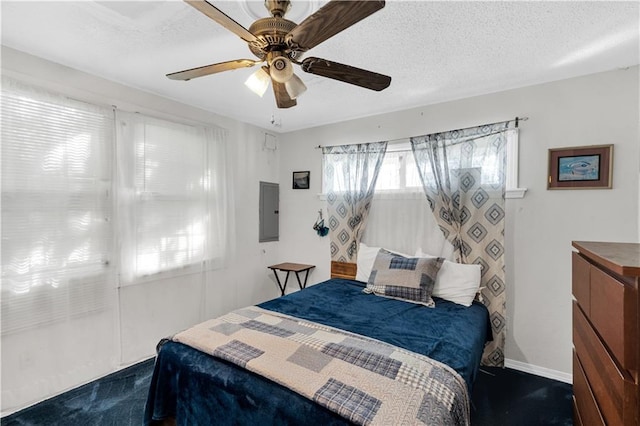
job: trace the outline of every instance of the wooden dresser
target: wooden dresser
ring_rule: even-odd
[[[593,242],[573,242],[573,247],[578,251],[572,253],[573,331],[573,360],[574,424],[587,426],[598,425],[623,426],[640,425],[640,383],[639,379],[640,349],[640,298],[639,294],[640,272],[640,244]]]

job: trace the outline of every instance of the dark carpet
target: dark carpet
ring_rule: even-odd
[[[472,426],[518,425],[523,426],[550,425],[573,425],[572,392],[572,385],[511,369],[491,367],[481,367],[472,392]]]
[[[143,413],[152,374],[155,359],[149,359],[49,399],[0,419],[0,426],[15,426],[21,425],[37,426],[52,426],[56,425],[65,426],[92,426],[96,425],[113,426],[142,425]]]
[[[0,419],[0,425],[5,426],[32,425],[45,426],[81,426],[103,425],[114,426],[141,425],[147,393],[153,369],[153,358],[132,366],[85,385],[42,402]],[[572,425],[571,385],[510,369],[490,368],[483,367],[477,378],[472,395],[472,426],[531,425]]]

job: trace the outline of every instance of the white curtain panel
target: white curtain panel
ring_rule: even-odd
[[[117,259],[114,248],[113,170],[114,134],[113,109],[80,102],[3,76],[1,98],[1,242],[2,273],[0,293],[1,307],[2,386],[1,398],[3,411],[76,385],[111,370],[117,363],[118,349],[117,294],[115,280]]]
[[[483,300],[489,310],[494,340],[487,345],[483,357],[484,365],[502,366],[504,362],[504,344],[506,334],[504,248],[506,169],[506,149],[507,133],[514,131],[508,127],[510,122],[505,122],[411,138],[411,142],[426,197],[435,218],[444,235],[453,244],[455,260],[461,263],[476,263],[482,266],[481,281]]]
[[[114,293],[108,290],[113,287],[112,169],[113,139],[113,111],[109,108],[94,106],[28,86],[5,77],[2,81],[2,270],[2,334],[11,333],[34,328],[90,313],[103,311],[112,305]]]
[[[171,122],[143,115],[117,111],[118,183],[118,212],[121,248],[121,285],[127,285],[146,280],[186,273],[197,273],[208,267],[220,267],[225,260],[229,228],[226,224],[228,216],[225,134],[222,130]]]
[[[47,396],[109,371],[119,364],[122,353],[121,327],[137,328],[138,324],[123,324],[121,292],[117,286],[143,282],[150,286],[166,284],[165,278],[196,272],[189,280],[200,284],[201,316],[206,299],[206,282],[213,270],[224,265],[234,228],[233,217],[229,212],[232,201],[226,147],[226,131],[212,126],[186,125],[118,111],[112,108],[88,104],[3,76],[1,99],[1,209],[1,284],[2,408],[19,406],[32,399]]]

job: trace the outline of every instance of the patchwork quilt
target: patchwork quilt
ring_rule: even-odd
[[[425,356],[408,351],[380,341],[279,313],[253,306],[234,311],[221,317],[204,322],[174,336],[174,340],[252,371],[291,389],[356,424],[365,425],[419,424],[438,425],[469,425],[469,402],[466,383],[455,371],[446,365]]]

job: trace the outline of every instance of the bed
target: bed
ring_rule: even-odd
[[[455,424],[468,422],[469,394],[478,371],[485,343],[492,338],[487,309],[478,301],[467,307],[434,297],[435,308],[364,293],[365,283],[353,280],[355,275],[347,265],[335,263],[332,267],[332,279],[297,292],[231,314],[222,322],[203,323],[195,334],[224,329],[220,336],[234,334],[238,316],[269,318],[266,322],[275,324],[279,320],[292,322],[294,336],[300,336],[299,329],[317,328],[323,336],[328,332],[342,333],[352,344],[352,351],[372,343],[378,345],[370,352],[383,354],[374,359],[386,359],[389,353],[400,354],[405,366],[425,359],[444,370],[450,370],[452,379],[462,382],[457,408],[456,419]],[[359,390],[350,387],[350,401],[337,403],[333,397],[322,399],[327,387],[305,389],[323,367],[308,366],[310,376],[292,373],[298,365],[286,365],[289,359],[274,358],[260,368],[291,369],[291,380],[298,381],[294,386],[273,378],[268,371],[264,373],[223,355],[218,348],[228,346],[229,342],[209,351],[184,339],[173,338],[160,341],[145,412],[144,425],[255,425],[313,424],[332,425],[386,423],[388,419],[362,417],[360,406],[353,408],[353,397]],[[426,403],[426,395],[420,407],[423,421],[431,403]],[[387,382],[374,379],[373,388]],[[295,351],[308,351],[306,345]],[[333,341],[334,335],[327,335],[328,341]],[[398,409],[389,405],[389,410]]]

